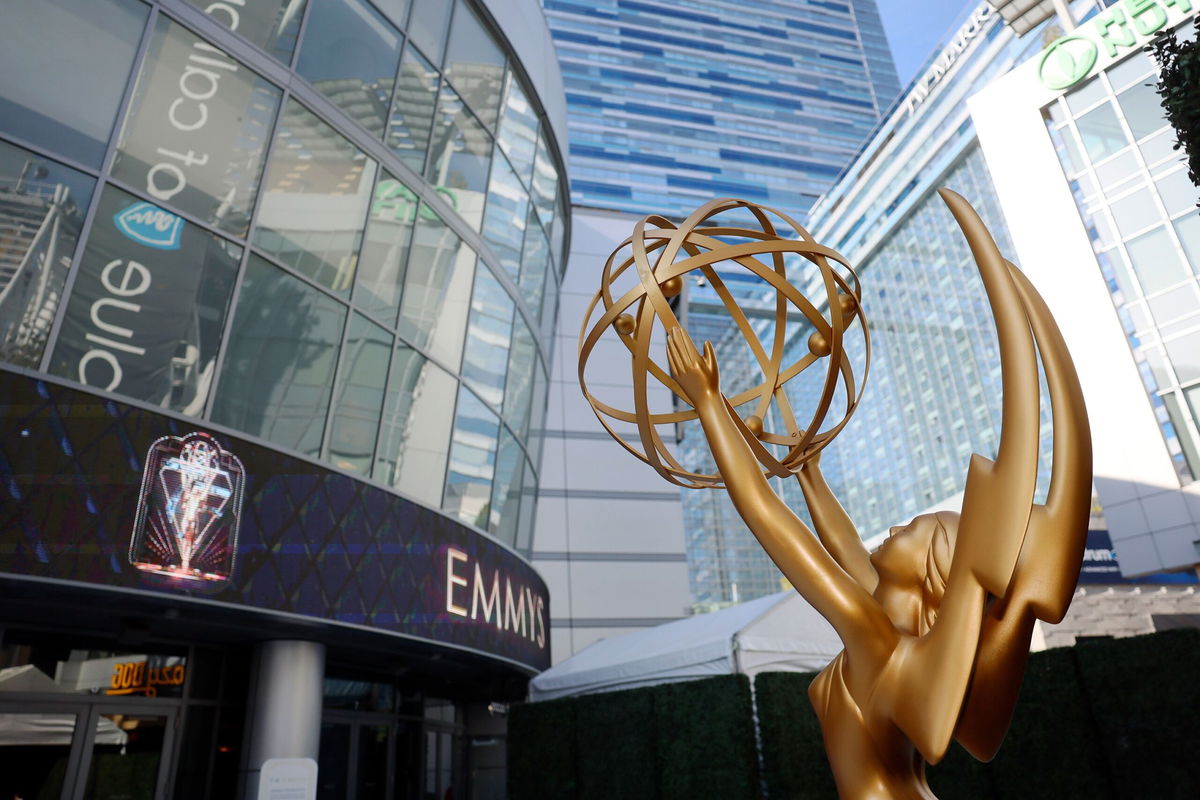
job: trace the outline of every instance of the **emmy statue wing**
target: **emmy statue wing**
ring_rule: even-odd
[[[1091,497],[1091,445],[1087,414],[1079,381],[1063,338],[1045,303],[1026,277],[1009,264],[1031,320],[1046,375],[1053,419],[1053,463],[1047,502],[1033,509],[1008,595],[994,604],[984,619],[979,650],[964,712],[954,736],[974,757],[988,761],[995,755],[1009,727],[1018,695],[1036,619],[1057,623],[1064,617],[1076,586],[1086,540]]]

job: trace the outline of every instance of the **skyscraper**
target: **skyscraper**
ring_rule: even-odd
[[[602,262],[640,217],[656,212],[679,220],[709,199],[732,196],[759,202],[802,218],[852,157],[899,91],[897,80],[874,0],[738,0],[679,3],[666,0],[542,0],[562,69],[567,106],[573,228],[559,323],[556,362],[552,376],[533,559],[556,598],[551,625],[555,661],[601,638],[675,618],[691,611],[695,600],[709,598],[697,580],[717,581],[725,598],[739,579],[753,596],[778,586],[775,569],[742,526],[724,526],[708,506],[718,493],[676,490],[620,450],[600,428],[579,391],[572,355],[587,300],[597,290]],[[617,396],[631,397],[631,376],[625,351],[614,348],[606,358],[593,357],[594,380]],[[690,286],[687,325],[715,339],[727,323],[701,287]],[[712,552],[729,554],[719,566],[707,564]],[[724,567],[736,561],[747,577],[738,577]]]

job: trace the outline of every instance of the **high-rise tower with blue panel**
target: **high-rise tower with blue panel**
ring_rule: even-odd
[[[573,352],[583,309],[597,287],[602,260],[641,216],[656,213],[680,220],[706,201],[731,196],[774,207],[802,222],[819,196],[826,192],[899,93],[898,81],[874,0],[542,0],[562,69],[568,107],[569,167],[574,224],[559,326],[558,352]],[[570,358],[555,366],[547,428],[548,474],[563,474],[560,487],[543,485],[539,502],[546,509],[535,532],[534,561],[558,598],[551,624],[557,659],[601,638],[662,621],[714,600],[747,599],[779,588],[778,573],[740,521],[726,519],[717,492],[687,491],[680,495],[609,442],[580,395]],[[719,340],[731,323],[709,287],[688,284],[686,324],[696,338]],[[626,397],[633,389],[622,352],[595,377]],[[727,283],[750,308],[760,300],[731,278]],[[680,456],[699,461],[706,451],[683,443]]]
[[[874,0],[700,0],[684,3],[666,0],[543,0],[563,73],[567,96],[573,205],[681,217],[712,197],[740,197],[803,216],[833,181],[900,90]]]

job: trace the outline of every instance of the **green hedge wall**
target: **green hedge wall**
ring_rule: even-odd
[[[760,796],[749,681],[744,675],[735,675],[517,706],[509,715],[509,800],[688,800],[705,797],[751,800]]]
[[[662,800],[769,798],[773,800],[836,800],[836,791],[824,752],[819,726],[806,696],[813,674],[763,673],[754,680],[763,772],[761,785],[755,748],[749,683],[744,676],[730,676],[515,707],[509,719],[509,778],[511,800],[599,799]],[[1085,641],[1077,646],[1031,654],[1012,726],[996,760],[988,764],[977,762],[955,743],[942,763],[929,769],[930,786],[942,800],[1021,800],[1044,797],[1059,800],[1186,799],[1197,796],[1200,774],[1200,630],[1178,630],[1129,639]]]

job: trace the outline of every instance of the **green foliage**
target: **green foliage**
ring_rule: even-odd
[[[1183,149],[1187,157],[1189,168],[1189,176],[1194,185],[1200,186],[1200,17],[1196,21],[1197,39],[1181,41],[1172,30],[1153,42],[1153,52],[1161,67],[1161,74],[1157,90],[1168,120],[1176,132],[1176,149]]]
[[[749,679],[742,674],[652,687],[657,729],[664,734],[659,737],[660,797],[664,800],[690,800],[707,797],[735,800],[758,798],[760,794]]]
[[[1083,642],[1074,647],[1031,654],[1012,726],[996,760],[980,764],[955,743],[942,763],[929,769],[930,785],[942,800],[1012,800],[1047,797],[1075,800],[1162,799],[1193,797],[1200,782],[1200,761],[1194,753],[1200,730],[1200,630],[1180,630],[1134,638]],[[594,800],[614,798],[637,800],[748,799],[760,796],[748,680],[743,676],[723,677],[519,706],[509,716],[509,776],[511,800]],[[771,800],[836,800],[836,791],[824,752],[819,725],[806,696],[813,674],[763,673],[754,680],[767,795]]]
[[[836,800],[836,789],[825,752],[819,722],[807,696],[807,691],[816,673],[760,673],[755,679],[756,706],[763,749],[763,760],[768,797],[772,800]]]
[[[1195,797],[1200,781],[1200,762],[1195,753],[1200,732],[1200,630],[1173,630],[1135,638],[1079,643],[1075,649],[1083,684],[1111,775],[1115,798],[1143,797],[1161,799]]]
[[[565,699],[534,704],[517,705],[511,709],[508,719],[508,774],[509,794],[510,800],[546,800],[550,798],[576,798],[576,783],[575,766],[577,761],[576,730],[578,699]]]

